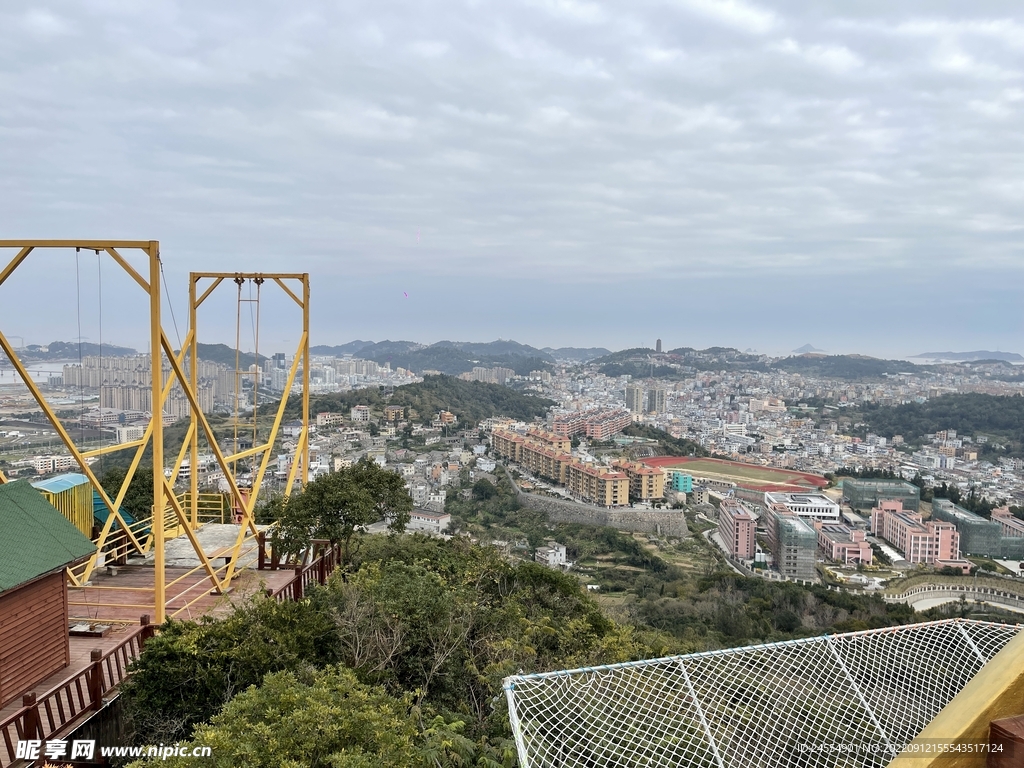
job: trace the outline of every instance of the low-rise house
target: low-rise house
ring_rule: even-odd
[[[95,545],[25,481],[0,485],[0,707],[18,697],[70,663],[69,624],[66,569],[84,561],[97,552]]]

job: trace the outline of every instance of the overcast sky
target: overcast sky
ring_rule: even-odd
[[[635,346],[663,338],[667,347],[725,345],[783,353],[808,342],[829,351],[901,356],[926,351],[987,348],[1021,352],[1024,209],[1024,10],[1011,2],[747,2],[743,0],[460,2],[144,2],[7,2],[0,11],[0,237],[159,239],[181,333],[188,270],[308,270],[313,279],[313,343],[406,338],[421,341],[514,339],[539,346]],[[35,343],[99,334],[97,260],[81,260],[77,285],[72,255],[43,254],[0,290],[0,330]],[[145,345],[145,335],[128,306],[105,301],[123,292],[105,261],[103,340]],[[283,323],[262,328],[261,350],[298,337]],[[211,325],[232,336],[234,313],[229,300]]]

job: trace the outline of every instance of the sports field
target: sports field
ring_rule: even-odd
[[[741,487],[753,490],[764,491],[797,492],[813,490],[827,485],[825,478],[813,474],[753,465],[717,459],[688,457],[673,457],[663,456],[643,460],[647,465],[663,467],[677,467],[696,477],[701,477],[735,483]]]

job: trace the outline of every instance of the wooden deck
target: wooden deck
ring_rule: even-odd
[[[109,624],[112,629],[103,637],[69,637],[70,664],[0,710],[0,768],[14,764],[17,741],[32,734],[40,741],[65,735],[86,720],[129,674],[130,664],[141,655],[144,642],[157,628],[145,625],[153,612],[154,570],[151,565],[119,566],[115,572],[95,572],[90,586],[68,589],[69,614],[72,623]],[[211,594],[211,583],[204,570],[186,567],[165,569],[168,586],[168,616],[184,619],[229,612],[234,604],[262,591],[276,601],[299,599],[312,584],[323,584],[340,563],[339,546],[320,546],[314,560],[299,568],[260,570],[244,567],[233,582],[230,594]],[[265,564],[262,553],[257,563]]]
[[[69,618],[72,624],[80,621],[93,623],[114,621],[137,623],[141,615],[154,615],[154,568],[148,565],[118,566],[116,575],[110,575],[105,571],[97,571],[93,575],[89,586],[68,588]],[[263,589],[277,590],[295,577],[295,570],[258,571],[251,569],[243,569],[232,581],[230,595],[211,594],[211,582],[205,571],[183,568],[165,568],[167,588],[166,614],[169,618],[192,619],[207,614],[219,614],[229,610],[232,604]]]

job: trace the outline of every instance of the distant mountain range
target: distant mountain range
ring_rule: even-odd
[[[46,345],[30,345],[16,349],[18,357],[26,361],[41,361],[45,360],[60,361],[70,361],[77,360],[79,356],[92,356],[119,357],[140,354],[134,349],[105,343],[101,345],[97,343],[72,341],[68,342],[60,341],[54,341]]]
[[[824,355],[825,351],[814,347],[810,344],[806,344],[798,349],[793,350],[793,354],[821,353]]]
[[[357,340],[338,346],[319,345],[311,347],[311,354],[336,356],[351,355],[408,369],[418,373],[430,370],[452,375],[469,371],[476,367],[510,367],[520,374],[540,369],[548,369],[557,361],[584,362],[610,353],[605,348],[548,348],[540,349],[511,340],[499,340],[487,343],[463,342],[445,340],[429,345],[408,341],[386,341],[376,342]]]
[[[558,360],[563,360],[583,363],[611,354],[610,350],[600,347],[582,348],[564,347],[555,349],[546,347],[541,350]]]
[[[969,362],[983,360],[996,360],[1015,363],[1024,363],[1024,358],[1020,354],[994,351],[981,350],[968,352],[929,352],[913,356],[914,359],[945,360],[961,362]]]

